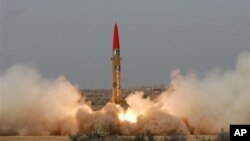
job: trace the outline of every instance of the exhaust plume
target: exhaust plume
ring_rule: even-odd
[[[169,91],[164,92],[158,97],[158,102],[164,105],[163,107],[171,110],[171,113],[183,119],[185,119],[188,124],[193,129],[192,132],[199,134],[212,134],[217,133],[223,128],[228,130],[230,124],[250,124],[250,111],[249,109],[250,105],[249,101],[250,97],[250,53],[245,52],[238,57],[238,61],[234,70],[228,70],[223,72],[219,69],[215,69],[206,74],[204,78],[200,79],[194,74],[190,74],[186,76],[180,75],[180,71],[176,71],[171,75],[172,80]]]
[[[0,134],[3,135],[13,134],[24,135],[36,135],[59,134],[57,133],[64,134],[68,133],[72,134],[78,132],[75,116],[77,110],[79,105],[84,105],[86,110],[91,110],[85,103],[79,104],[80,96],[78,90],[62,76],[61,76],[54,80],[51,80],[42,78],[36,69],[18,64],[11,67],[4,72],[1,73],[0,80]]]
[[[48,79],[41,77],[38,71],[32,67],[18,64],[0,73],[0,135],[69,135],[84,132],[92,131],[98,128],[102,128],[118,134],[126,135],[130,135],[142,133],[148,129],[154,134],[160,135],[183,134],[213,134],[217,133],[223,128],[228,130],[228,124],[245,124],[250,123],[250,111],[248,111],[250,95],[250,53],[242,53],[239,57],[236,67],[232,70],[223,71],[218,69],[215,69],[206,74],[204,78],[198,78],[195,74],[191,73],[185,76],[181,75],[179,70],[174,71],[171,76],[172,81],[165,91],[163,92],[153,101],[149,98],[143,98],[143,92],[137,92],[130,95],[125,99],[128,105],[127,110],[113,103],[108,103],[100,110],[96,111],[92,110],[90,103],[86,101],[85,97],[80,94],[77,87],[73,85],[62,76],[60,76],[56,79]]]

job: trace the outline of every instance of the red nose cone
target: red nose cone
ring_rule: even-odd
[[[113,42],[113,49],[119,49],[119,45],[120,47],[119,42],[119,36],[117,23],[115,23],[114,29]]]

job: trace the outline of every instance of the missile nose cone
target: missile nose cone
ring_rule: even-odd
[[[119,49],[119,45],[120,47],[119,43],[119,39],[118,26],[116,22],[114,28],[113,42],[113,49]]]

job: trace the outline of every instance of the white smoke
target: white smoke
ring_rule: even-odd
[[[79,104],[80,96],[78,90],[71,84],[62,76],[58,77],[56,80],[52,80],[41,78],[40,74],[33,68],[21,65],[15,65],[1,73],[0,80],[0,134],[17,134],[24,135],[28,134],[37,135],[58,134],[75,133],[78,131],[75,123],[76,121],[75,116],[78,106],[85,104],[83,103]],[[87,109],[91,109],[85,105]]]
[[[250,124],[250,109],[249,111],[250,103],[250,53],[242,53],[239,57],[235,70],[228,70],[223,72],[217,69],[209,72],[204,78],[200,79],[194,74],[183,76],[177,71],[174,72],[172,76],[171,89],[161,94],[158,99],[158,102],[164,105],[163,107],[171,110],[171,113],[181,118],[186,119],[188,123],[194,129],[194,133],[199,133],[213,134],[219,132],[223,128],[228,130],[229,124]]]
[[[21,65],[14,65],[0,74],[0,135],[68,135],[83,132],[93,131],[97,128],[103,128],[116,133],[125,135],[138,134],[148,130],[155,134],[161,135],[178,134],[213,134],[218,132],[223,128],[228,130],[229,124],[250,124],[250,101],[250,53],[242,53],[239,57],[236,67],[232,70],[222,71],[218,69],[212,70],[203,78],[199,78],[193,73],[186,76],[181,75],[179,70],[173,72],[171,76],[172,80],[167,90],[162,93],[153,101],[148,98],[143,98],[143,93],[139,92],[133,93],[125,99],[129,107],[125,110],[118,105],[107,103],[100,111],[93,111],[90,105],[80,93],[77,88],[61,76],[54,80],[50,79],[42,78],[38,71],[32,67]]]

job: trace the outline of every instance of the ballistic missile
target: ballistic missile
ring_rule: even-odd
[[[121,65],[120,48],[119,39],[118,26],[116,22],[114,27],[113,42],[113,55],[111,59],[112,61],[112,78],[113,82],[112,89],[112,95],[111,102],[116,103],[114,104],[119,104],[121,101]]]

